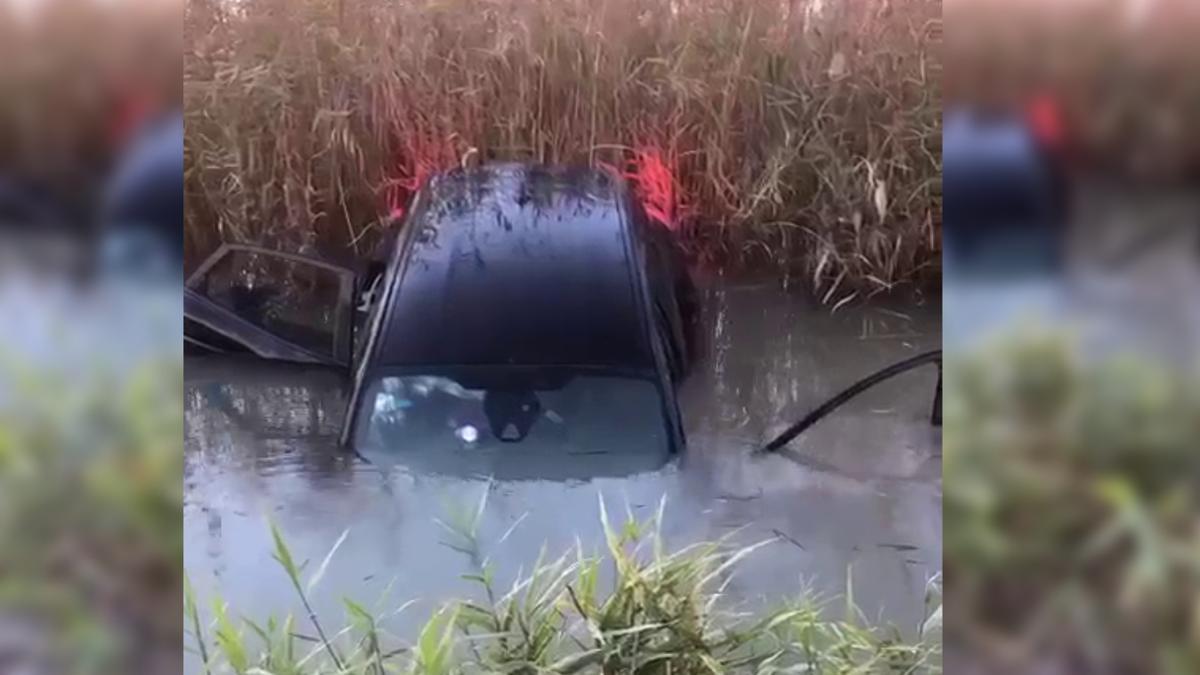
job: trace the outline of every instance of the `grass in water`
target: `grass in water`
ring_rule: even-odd
[[[178,665],[178,636],[182,630],[177,594],[182,580],[182,365],[170,360],[145,364],[134,374],[100,376],[89,373],[58,374],[1,365],[0,442],[0,624],[34,626],[39,637],[5,655],[11,668],[32,668],[32,672],[110,673],[115,672],[162,672],[165,664]],[[45,639],[48,653],[39,655],[35,642]]]
[[[893,631],[867,627],[857,620],[829,620],[812,601],[797,602],[751,617],[723,607],[722,581],[755,547],[732,549],[719,543],[703,543],[673,552],[666,551],[657,527],[663,513],[645,523],[629,518],[622,524],[612,523],[602,502],[600,512],[606,535],[606,552],[592,557],[579,549],[550,560],[543,554],[531,570],[505,590],[499,587],[487,558],[471,558],[476,571],[465,578],[482,589],[481,600],[451,602],[433,614],[410,645],[384,632],[378,618],[355,601],[345,600],[346,625],[331,636],[310,612],[308,620],[317,637],[302,637],[292,618],[235,628],[223,603],[217,602],[206,623],[190,593],[186,600],[191,648],[209,673],[360,673],[367,675],[400,672],[436,675],[455,673],[759,673],[940,673],[938,611],[924,624],[927,630],[915,641],[904,641]],[[307,610],[309,592],[331,556],[305,583],[280,532],[274,528],[275,557]],[[456,540],[473,540],[473,517],[465,516],[446,525]]]
[[[1196,481],[1200,474],[1200,378],[1163,371],[1134,359],[1084,364],[1069,342],[1052,335],[1012,341],[971,358],[948,364],[945,403],[945,557],[948,611],[954,618],[947,636],[947,657],[972,672],[1191,673],[1200,668],[1200,534],[1195,523],[1200,504]]]

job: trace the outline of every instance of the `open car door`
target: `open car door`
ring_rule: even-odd
[[[355,315],[356,276],[353,271],[327,262],[296,254],[285,253],[251,245],[224,244],[186,280],[184,296],[185,348],[190,353],[250,353],[266,359],[349,367],[351,361]]]

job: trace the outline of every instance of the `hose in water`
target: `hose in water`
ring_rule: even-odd
[[[767,453],[777,451],[824,417],[860,393],[886,380],[920,366],[935,362],[940,370],[931,419],[934,425],[941,425],[941,383],[942,349],[923,353],[894,364],[863,378],[821,405],[760,449],[757,453]]]

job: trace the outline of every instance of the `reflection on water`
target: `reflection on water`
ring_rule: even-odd
[[[317,608],[340,618],[340,596],[379,602],[384,610],[416,598],[418,605],[392,620],[392,630],[409,635],[436,603],[473,592],[460,576],[473,570],[470,557],[443,544],[452,537],[440,523],[488,498],[479,531],[481,553],[491,558],[502,584],[533,564],[540,549],[563,553],[578,541],[588,551],[600,545],[598,501],[647,519],[665,497],[664,535],[671,546],[726,536],[740,543],[774,540],[748,560],[728,588],[733,596],[751,604],[809,588],[830,599],[843,593],[851,573],[855,599],[867,614],[913,630],[920,619],[926,581],[941,567],[940,432],[928,424],[937,371],[917,371],[885,383],[850,403],[793,443],[790,455],[749,459],[751,449],[851,382],[890,363],[940,345],[939,308],[844,308],[835,314],[773,287],[717,284],[703,290],[708,339],[703,359],[680,393],[690,447],[684,455],[661,466],[614,453],[593,479],[539,473],[537,453],[521,458],[521,481],[489,480],[469,470],[427,472],[396,457],[396,465],[381,468],[339,451],[336,440],[348,390],[337,371],[205,360],[188,361],[186,375],[185,564],[200,594],[220,591],[238,611],[250,616],[296,610],[288,585],[271,560],[265,519],[278,523],[300,560],[320,561],[344,530],[350,533],[318,589]]]

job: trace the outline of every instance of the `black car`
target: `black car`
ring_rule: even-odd
[[[495,472],[515,446],[529,453],[586,459],[619,453],[653,456],[674,454],[685,444],[675,392],[694,358],[694,293],[678,246],[667,229],[649,219],[622,180],[602,170],[499,163],[435,176],[416,196],[398,235],[388,244],[386,260],[365,275],[312,258],[229,244],[210,257],[185,283],[185,331],[189,352],[247,352],[266,358],[344,368],[353,381],[342,441],[366,456],[403,452],[409,462],[458,463],[467,456],[479,472]]]
[[[947,110],[943,143],[944,242],[946,262],[951,272],[1002,276],[1054,270],[1060,267],[1064,255],[1069,199],[1067,180],[1059,159],[1040,141],[1028,121],[1014,114],[985,112],[971,109]]]
[[[177,279],[182,266],[184,193],[182,177],[184,170],[183,150],[184,124],[182,112],[175,111],[148,125],[123,153],[104,187],[100,208],[100,253],[103,266],[114,271],[148,273]]]

